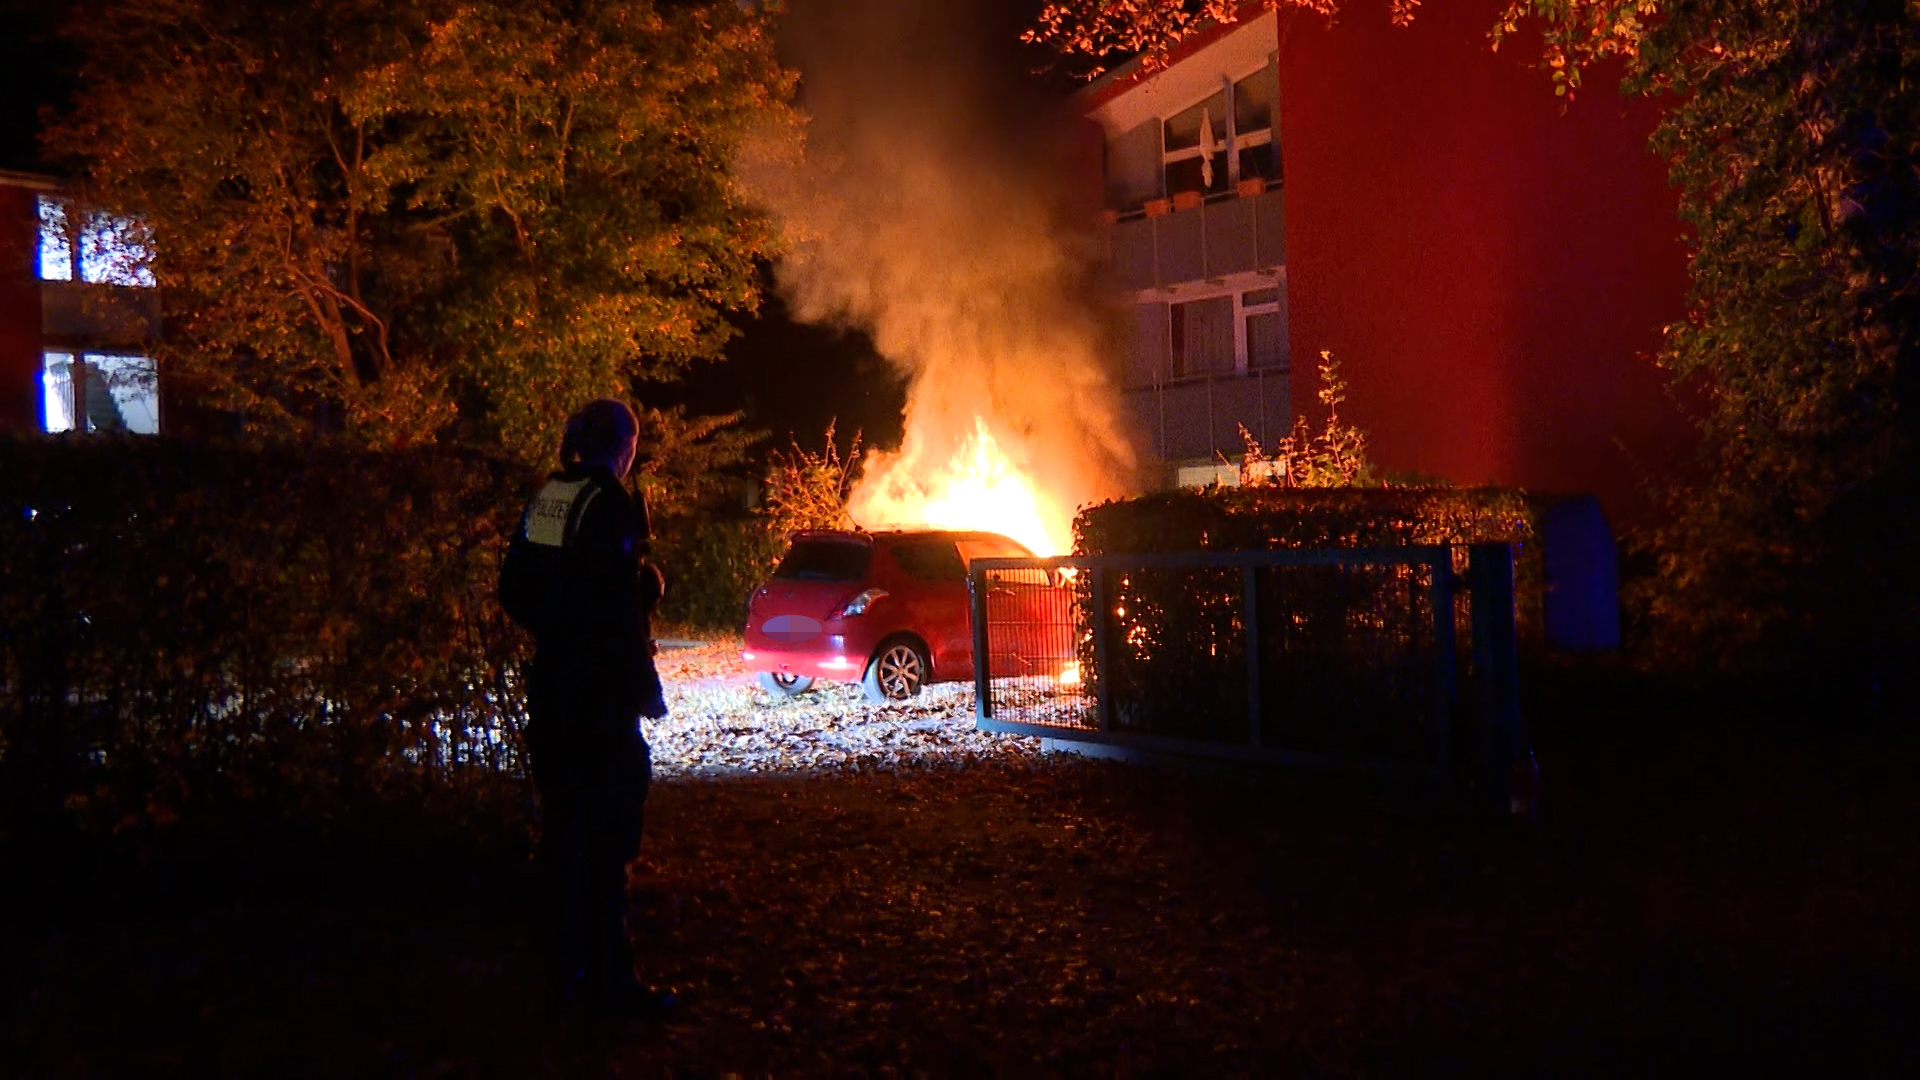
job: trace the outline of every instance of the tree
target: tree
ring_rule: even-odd
[[[1343,0],[1048,0],[1022,40],[1051,47],[1062,54],[1088,60],[1090,77],[1101,73],[1110,58],[1139,56],[1149,71],[1163,64],[1175,45],[1212,26],[1233,23],[1249,10],[1306,12],[1331,19],[1341,11]],[[1543,65],[1551,72],[1557,93],[1569,94],[1578,86],[1581,66],[1604,56],[1635,56],[1650,17],[1658,14],[1662,0],[1509,0],[1492,32],[1495,44],[1528,21],[1543,34]],[[1395,25],[1407,25],[1414,19],[1423,0],[1387,0],[1389,16]]]
[[[748,130],[783,119],[793,80],[773,57],[766,14],[731,0],[106,0],[75,17],[69,31],[85,54],[76,106],[51,122],[46,143],[81,175],[86,199],[135,214],[150,228],[169,321],[159,360],[170,371],[267,430],[341,433],[360,442],[390,445],[450,434],[536,459],[547,454],[565,407],[597,394],[623,394],[717,355],[731,330],[724,316],[756,305],[754,266],[774,235],[730,181],[727,165]]]
[[[1630,86],[1670,96],[1654,145],[1668,158],[1694,238],[1689,317],[1670,329],[1659,360],[1679,378],[1700,380],[1711,396],[1704,426],[1707,479],[1679,495],[1674,522],[1661,538],[1662,573],[1653,611],[1692,657],[1815,675],[1891,704],[1920,705],[1909,659],[1920,642],[1920,577],[1910,555],[1920,544],[1920,490],[1914,466],[1920,427],[1920,5],[1900,0],[1677,0],[1651,25],[1635,59]]]
[[[1709,403],[1702,427],[1705,479],[1671,490],[1671,522],[1654,540],[1661,569],[1647,602],[1674,660],[1805,677],[1911,707],[1920,703],[1920,683],[1905,661],[1920,644],[1920,573],[1909,554],[1920,546],[1920,210],[1920,4],[1912,0],[1512,0],[1491,33],[1495,45],[1529,24],[1542,34],[1542,59],[1557,94],[1574,94],[1582,69],[1605,57],[1625,60],[1625,92],[1660,96],[1667,105],[1652,145],[1668,162],[1685,221],[1693,228],[1689,315],[1668,330],[1658,361],[1676,380],[1704,389]],[[1240,9],[1226,0],[1075,0],[1047,5],[1029,37],[1099,64],[1112,55],[1141,51],[1150,65],[1210,19],[1231,20]],[[1259,6],[1333,14],[1338,0],[1269,0]],[[1399,0],[1394,17],[1412,18],[1418,0]]]

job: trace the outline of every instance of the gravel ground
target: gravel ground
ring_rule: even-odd
[[[919,763],[1026,759],[1040,753],[1038,739],[980,733],[973,725],[974,691],[969,683],[935,684],[909,703],[881,706],[868,703],[857,683],[820,683],[794,698],[782,698],[760,689],[739,657],[739,640],[710,642],[670,641],[657,659],[669,706],[669,718],[646,725],[658,777],[760,775],[896,768]]]

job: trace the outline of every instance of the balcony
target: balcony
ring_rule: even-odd
[[[1238,461],[1246,446],[1238,431],[1241,424],[1265,446],[1271,446],[1291,428],[1290,373],[1284,368],[1276,368],[1123,390],[1123,404],[1136,431],[1146,438],[1145,450],[1160,461],[1202,461],[1223,457],[1229,461]]]
[[[1283,266],[1285,262],[1283,189],[1273,188],[1257,196],[1226,198],[1166,214],[1119,220],[1104,230],[1106,260],[1118,288],[1132,292],[1170,288],[1181,284]]]

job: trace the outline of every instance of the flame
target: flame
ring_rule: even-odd
[[[975,414],[972,432],[946,461],[925,462],[932,454],[911,429],[906,443],[898,454],[875,454],[850,504],[851,516],[866,529],[927,527],[989,531],[1012,537],[1040,556],[1060,555],[1071,548],[1071,517],[1002,451],[983,417]]]
[[[1062,669],[1057,680],[1058,684],[1064,686],[1077,686],[1082,682],[1081,667],[1078,662],[1068,662]]]

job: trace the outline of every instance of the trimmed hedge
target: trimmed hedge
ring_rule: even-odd
[[[1413,566],[1357,568],[1309,567],[1257,570],[1263,741],[1272,746],[1339,756],[1418,761],[1434,749],[1433,720],[1445,705],[1433,697],[1431,574]],[[1521,492],[1503,489],[1249,487],[1164,492],[1087,508],[1075,520],[1076,550],[1083,554],[1113,554],[1456,545],[1454,571],[1465,571],[1468,543],[1508,541],[1517,545],[1522,635],[1538,637],[1542,573],[1536,537],[1541,507]],[[1120,620],[1109,646],[1115,726],[1155,735],[1222,743],[1245,743],[1249,732],[1244,580],[1240,570],[1140,569],[1111,577],[1102,604]],[[1454,612],[1458,643],[1469,640],[1465,605]],[[1091,633],[1081,640],[1082,664],[1096,663]]]
[[[1075,522],[1076,550],[1086,553],[1345,547],[1386,547],[1448,543],[1505,542],[1527,545],[1534,539],[1539,506],[1525,493],[1516,489],[1423,487],[1336,488],[1289,488],[1254,486],[1171,491],[1097,505],[1083,510]]]
[[[1455,544],[1457,569],[1464,567],[1465,545],[1490,541],[1516,544],[1516,583],[1522,639],[1537,638],[1543,618],[1544,566],[1537,540],[1546,503],[1518,489],[1428,487],[1294,488],[1251,486],[1171,491],[1096,505],[1082,510],[1075,522],[1075,551],[1084,554],[1233,550],[1301,549]]]
[[[538,476],[529,470],[469,453],[432,449],[380,454],[98,437],[0,439],[0,793],[11,829],[65,819],[102,830],[140,827],[239,804],[320,822],[362,807],[404,803],[455,816],[524,806],[516,737],[522,717],[517,671],[529,642],[508,623],[494,598],[499,557]]]

